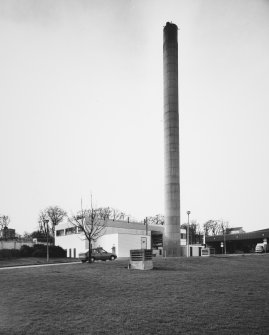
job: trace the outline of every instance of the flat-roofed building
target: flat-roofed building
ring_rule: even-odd
[[[227,253],[246,253],[255,252],[255,246],[259,243],[268,243],[269,237],[269,229],[265,229],[251,232],[240,232],[242,233],[236,232],[222,235],[208,236],[205,237],[205,241],[207,246],[215,249],[216,253],[222,253],[225,248]]]
[[[93,242],[92,247],[101,247],[109,252],[115,252],[118,257],[129,257],[131,249],[153,249],[156,255],[161,255],[163,246],[163,235],[164,227],[161,225],[149,225],[145,223],[120,221],[107,220],[104,234],[98,238],[96,242]],[[79,253],[89,249],[89,244],[82,231],[80,231],[70,223],[62,223],[57,225],[55,231],[55,244],[60,246],[67,251],[67,257],[77,257]],[[186,244],[185,236],[186,238],[186,231],[181,229],[182,245]]]

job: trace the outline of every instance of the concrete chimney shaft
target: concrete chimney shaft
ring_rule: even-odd
[[[179,166],[179,124],[178,101],[178,46],[177,35],[178,29],[176,25],[171,23],[166,23],[163,32],[163,64],[164,86],[164,142],[165,182],[165,215],[164,238],[164,248],[167,256],[180,256],[180,189]]]

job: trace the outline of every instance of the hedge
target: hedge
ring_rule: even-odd
[[[0,258],[5,258],[20,257],[20,250],[16,249],[1,249],[0,252]]]
[[[36,244],[32,247],[31,247],[27,245],[22,245],[20,249],[21,250],[13,249],[1,249],[0,252],[0,258],[24,257],[46,257],[47,255],[47,246],[42,244]],[[58,246],[49,246],[49,256],[53,258],[62,257],[62,258],[66,257],[66,251],[60,247]]]

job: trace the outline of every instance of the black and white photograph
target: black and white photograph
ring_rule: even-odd
[[[164,335],[186,334],[263,335],[269,332],[269,24],[269,0],[0,0],[0,310],[0,335],[71,335],[75,334]]]

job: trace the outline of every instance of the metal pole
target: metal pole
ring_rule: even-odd
[[[189,211],[187,211],[188,218],[187,233],[187,257],[189,257],[189,216],[191,212]]]
[[[226,242],[225,229],[224,230],[224,252],[226,256]]]
[[[47,234],[46,238],[47,236],[47,264],[49,261],[49,252],[48,237],[49,233],[48,224],[49,220],[44,220],[45,224],[46,222],[46,228],[47,232],[46,236]]]

